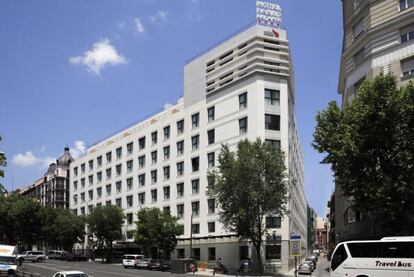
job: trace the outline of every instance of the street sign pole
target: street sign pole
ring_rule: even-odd
[[[290,238],[290,256],[295,258],[295,275],[293,276],[297,277],[297,269],[298,271],[297,264],[297,257],[301,257],[301,236],[299,235],[291,235]]]

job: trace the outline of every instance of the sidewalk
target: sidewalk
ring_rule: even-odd
[[[215,277],[227,277],[231,276],[250,277],[255,277],[259,276],[259,275],[252,272],[248,274],[243,273],[236,275],[235,272],[231,272],[228,274],[222,274],[216,273],[214,276]],[[213,276],[213,271],[213,269],[208,269],[208,268],[204,271],[197,271],[194,273],[188,272],[187,275],[202,276]],[[293,270],[287,274],[269,275],[261,275],[263,276],[282,277],[289,277],[294,276],[294,270]]]

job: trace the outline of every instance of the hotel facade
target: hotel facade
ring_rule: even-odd
[[[286,31],[263,26],[255,22],[189,61],[184,67],[184,96],[173,105],[167,104],[162,111],[88,148],[87,154],[70,164],[71,191],[70,207],[76,214],[88,214],[95,206],[111,204],[120,206],[126,214],[124,229],[125,241],[131,241],[138,210],[145,207],[156,207],[169,210],[184,227],[184,234],[179,237],[179,242],[171,258],[192,257],[204,261],[213,262],[220,257],[228,268],[238,268],[241,259],[248,258],[255,260],[253,245],[247,241],[241,241],[233,234],[226,232],[218,220],[217,203],[206,195],[208,183],[206,174],[217,166],[218,155],[222,144],[228,144],[233,150],[241,139],[255,140],[259,138],[281,148],[285,153],[288,172],[289,190],[288,214],[282,217],[276,214],[270,214],[265,218],[268,231],[263,249],[267,270],[286,272],[294,266],[294,261],[289,255],[289,239],[291,234],[301,235],[304,256],[306,255],[307,235],[307,203],[304,192],[303,162],[295,118],[295,89],[289,45]],[[190,254],[190,233],[192,229],[192,245]]]

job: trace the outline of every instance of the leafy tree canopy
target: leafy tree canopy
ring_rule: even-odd
[[[5,154],[5,153],[0,150],[0,177],[4,177],[4,170],[1,168],[7,166],[7,160]],[[3,185],[0,182],[0,195],[3,195],[6,191]],[[0,143],[2,139],[0,135]]]
[[[327,109],[318,113],[316,117],[317,124],[314,136],[313,147],[320,153],[326,153],[322,163],[331,165],[336,183],[341,189],[344,195],[349,198],[354,209],[366,212],[371,216],[374,221],[378,235],[398,235],[411,234],[414,227],[414,207],[413,203],[414,195],[414,87],[413,82],[404,87],[398,87],[395,76],[377,76],[374,80],[364,82],[358,91],[358,95],[354,100],[340,108],[335,101],[328,104]]]
[[[137,230],[135,234],[135,239],[139,245],[148,256],[150,247],[158,248],[164,256],[168,256],[173,251],[177,244],[177,236],[182,234],[182,225],[177,224],[177,218],[171,215],[169,211],[162,211],[157,208],[143,208],[138,213]]]
[[[225,228],[229,231],[236,234],[241,238],[251,240],[256,249],[259,265],[260,273],[263,269],[260,251],[263,238],[266,232],[264,221],[266,215],[273,214],[282,216],[286,212],[286,208],[288,185],[284,160],[284,153],[275,147],[264,143],[259,139],[254,142],[243,140],[238,143],[237,148],[235,152],[231,151],[227,145],[223,145],[219,157],[219,165],[217,170],[209,173],[208,178],[212,184],[209,188],[209,196],[215,199],[219,207],[219,218]]]

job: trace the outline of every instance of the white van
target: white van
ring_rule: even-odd
[[[13,277],[16,276],[17,267],[16,258],[17,253],[17,249],[15,246],[5,245],[0,245],[0,275],[5,275],[9,277]]]
[[[125,267],[123,268],[132,267],[137,268],[137,264],[145,258],[144,255],[132,254],[127,254],[123,256],[122,265]]]
[[[331,277],[347,276],[360,277],[414,277],[414,237],[388,237],[380,240],[370,241],[353,241],[343,242],[337,245],[332,255],[330,273]]]

